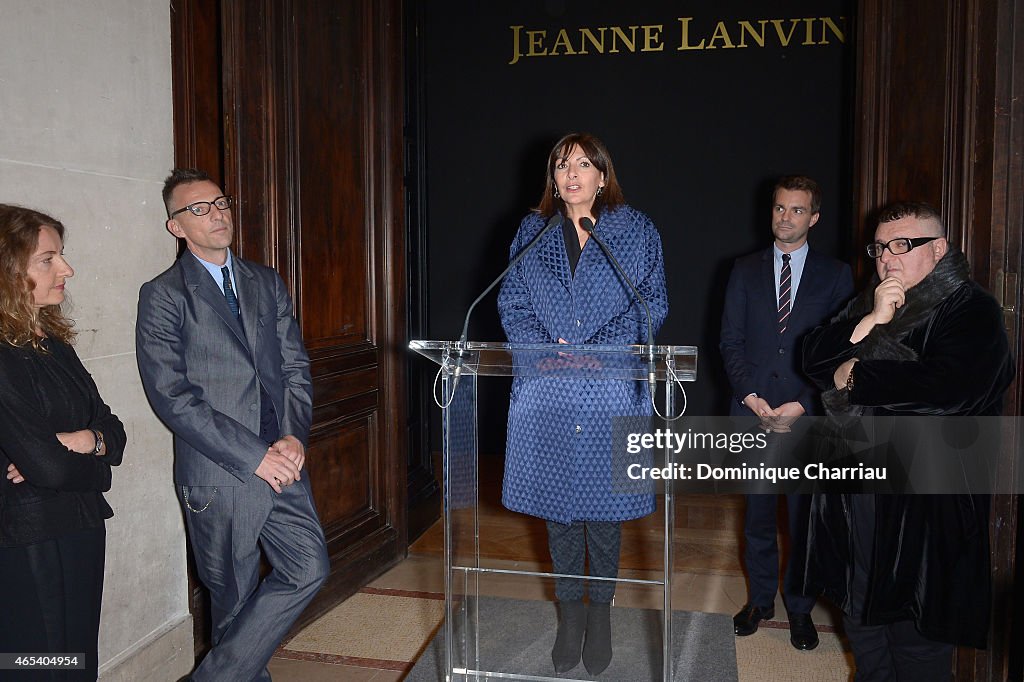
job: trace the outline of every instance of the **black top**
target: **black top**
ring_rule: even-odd
[[[76,530],[101,526],[113,513],[101,494],[111,488],[111,467],[121,462],[126,440],[123,425],[102,400],[94,382],[71,346],[54,339],[46,339],[47,353],[0,342],[0,547],[40,542]],[[103,432],[107,453],[102,456],[70,452],[57,439],[55,433],[76,431],[88,428]],[[6,478],[8,466],[12,461],[26,480],[15,485]]]
[[[562,223],[563,237],[565,242],[565,246],[573,278],[580,258],[582,249],[579,243],[579,238],[572,219],[565,218]]]

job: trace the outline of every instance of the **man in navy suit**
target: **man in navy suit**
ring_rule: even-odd
[[[328,576],[329,567],[324,538],[304,465],[312,413],[312,388],[308,358],[285,285],[274,269],[233,256],[229,248],[233,238],[232,199],[201,170],[175,169],[165,183],[163,195],[168,214],[167,230],[189,247],[174,265],[141,288],[138,311],[137,356],[142,381],[154,411],[175,435],[175,478],[199,575],[210,592],[213,627],[211,648],[191,680],[271,680],[266,666],[278,644]],[[273,570],[260,581],[260,549]]]
[[[805,176],[786,176],[776,184],[773,196],[772,217],[773,247],[738,259],[730,276],[725,298],[720,347],[733,392],[731,415],[757,415],[765,429],[777,434],[786,432],[793,421],[803,414],[821,414],[816,388],[801,372],[800,344],[805,333],[828,321],[854,293],[850,266],[808,248],[808,231],[820,220],[821,190],[815,181]],[[747,603],[734,618],[735,635],[743,636],[755,633],[761,620],[774,618],[774,604],[779,582],[779,553],[777,543],[777,495],[747,495],[744,530],[746,543],[744,561],[749,578]],[[790,623],[791,643],[797,649],[810,650],[818,646],[818,636],[810,615],[815,599],[802,594],[800,562],[788,561],[783,592]],[[810,496],[786,495],[793,557],[800,557],[805,544]]]

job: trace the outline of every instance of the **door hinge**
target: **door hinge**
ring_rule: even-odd
[[[996,274],[995,296],[1004,314],[1004,324],[1007,330],[1013,329],[1017,310],[1018,276],[1017,272],[1005,272],[1000,268]]]

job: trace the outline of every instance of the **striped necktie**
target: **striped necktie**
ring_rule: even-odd
[[[788,318],[791,312],[791,299],[792,277],[790,262],[791,258],[790,254],[783,254],[782,259],[783,263],[780,275],[779,293],[778,302],[778,333],[781,334],[785,332],[788,322]]]
[[[229,307],[232,313],[237,317],[239,316],[239,306],[237,297],[232,286],[230,274],[228,267],[224,265],[221,269],[223,277],[223,290]]]

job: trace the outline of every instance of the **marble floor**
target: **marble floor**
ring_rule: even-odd
[[[733,615],[745,602],[746,588],[738,551],[741,545],[743,498],[739,496],[679,495],[675,502],[673,608]],[[520,570],[550,570],[544,524],[540,520],[505,510],[499,503],[500,472],[481,472],[480,546],[483,565],[494,568]],[[443,599],[444,581],[442,557],[444,529],[439,521],[411,546],[408,557],[361,590],[360,595],[410,596],[425,599]],[[386,681],[402,679],[404,672],[391,655],[385,657],[319,656],[308,655],[299,661],[287,642],[271,662],[270,670],[276,682],[316,682],[320,680]],[[664,526],[663,497],[659,497],[659,509],[653,515],[624,525],[621,561],[621,577],[657,578],[662,566]],[[553,599],[551,586],[535,579],[499,575],[487,578],[486,593],[528,599]],[[616,605],[657,608],[662,599],[661,589],[621,584],[616,594]],[[834,613],[819,604],[812,613],[822,632],[835,633]],[[776,606],[776,620],[767,627],[786,628],[784,607],[779,596]],[[347,633],[338,636],[380,638],[380,633],[366,628],[363,633]],[[414,650],[430,641],[428,632],[411,633],[423,642],[413,643]],[[410,632],[396,631],[392,636],[404,640]]]

